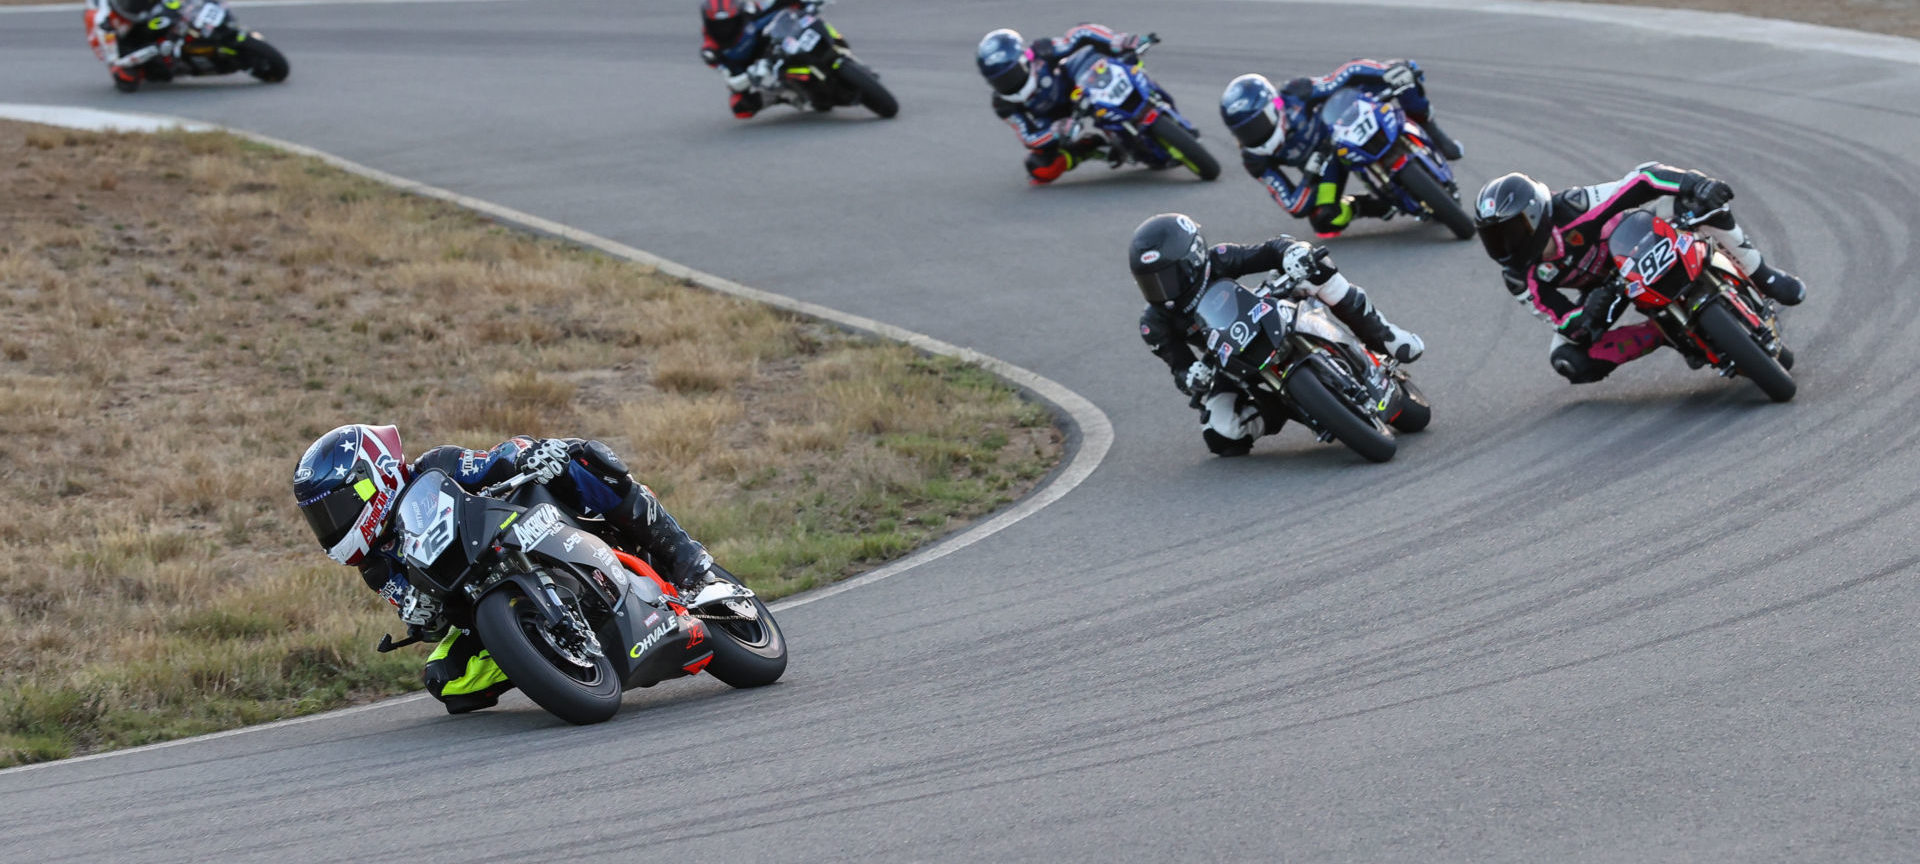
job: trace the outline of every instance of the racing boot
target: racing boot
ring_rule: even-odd
[[[431,653],[422,674],[423,680],[429,693],[444,704],[448,713],[457,715],[492,707],[497,704],[499,697],[514,686],[476,637],[469,637],[461,630],[452,628]]]
[[[1750,273],[1751,277],[1757,288],[1764,294],[1785,306],[1799,305],[1804,299],[1805,291],[1804,283],[1798,277],[1764,263]]]
[[[1782,305],[1793,306],[1803,302],[1805,291],[1804,282],[1791,274],[1768,265],[1730,213],[1722,212],[1715,215],[1700,225],[1701,232],[1713,238],[1749,276],[1760,291]]]
[[[1388,218],[1395,214],[1395,210],[1392,204],[1383,199],[1370,195],[1357,195],[1350,198],[1353,216],[1365,218],[1384,219]]]
[[[114,67],[110,70],[114,86],[121,93],[133,93],[138,91],[142,82],[140,72],[124,67]]]
[[[1363,289],[1349,284],[1346,294],[1330,306],[1330,310],[1374,351],[1390,356],[1402,363],[1415,362],[1424,352],[1424,343],[1420,337],[1391,323],[1375,309]]]
[[[659,574],[684,595],[690,596],[706,584],[713,559],[703,545],[692,539],[664,509],[648,488],[632,479],[623,462],[601,442],[588,440],[576,448],[574,457],[623,498],[605,513],[604,517],[614,536],[606,538],[616,545],[644,554]]]
[[[1205,398],[1201,405],[1203,433],[1203,440],[1214,455],[1225,457],[1243,456],[1248,454],[1257,438],[1273,430],[1269,430],[1264,416],[1250,398],[1237,390],[1223,388],[1216,390]]]

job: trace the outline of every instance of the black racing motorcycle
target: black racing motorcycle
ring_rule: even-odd
[[[769,99],[823,112],[836,107],[860,104],[884,119],[894,117],[900,110],[896,99],[879,80],[879,75],[855,57],[838,29],[819,16],[819,8],[832,0],[813,0],[796,9],[785,9],[777,13],[766,29],[765,76],[755,82]]]
[[[1269,422],[1293,418],[1315,432],[1322,442],[1338,440],[1368,460],[1385,463],[1398,451],[1394,432],[1419,432],[1431,421],[1431,405],[1396,361],[1373,352],[1311,294],[1295,300],[1297,281],[1280,274],[1253,291],[1232,280],[1220,279],[1208,287],[1197,305],[1196,318],[1206,331],[1209,356],[1217,372],[1239,383]]]
[[[115,86],[123,92],[135,92],[145,80],[166,81],[181,75],[192,76],[224,75],[244,71],[267,83],[283,82],[291,70],[286,57],[257,33],[240,29],[222,0],[163,0],[153,17],[143,25],[155,30],[172,30],[170,37],[116,60],[113,65],[135,71],[131,78],[116,76]]]
[[[549,713],[574,724],[602,722],[616,714],[624,690],[705,672],[736,688],[771,684],[783,674],[788,656],[783,634],[765,604],[732,575],[716,565],[712,579],[693,597],[682,596],[640,557],[614,547],[577,525],[546,489],[522,474],[472,495],[443,472],[432,469],[415,478],[400,494],[391,516],[411,586],[440,603],[446,622],[473,632],[512,682]],[[417,626],[405,640],[384,637],[377,650],[385,652],[423,639]]]

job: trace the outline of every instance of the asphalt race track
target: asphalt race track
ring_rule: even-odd
[[[206,80],[119,97],[83,44],[78,12],[0,16],[0,101],[80,105],[184,116],[246,128],[599,233],[725,277],[965,344],[1065,383],[1111,415],[1118,440],[1084,487],[990,540],[892,579],[785,612],[794,663],[779,686],[738,693],[705,678],[633,693],[610,724],[567,728],[518,697],[483,715],[450,719],[429,701],[99,760],[0,773],[0,860],[24,862],[726,860],[1872,861],[1920,858],[1918,572],[1920,389],[1911,227],[1920,222],[1920,66],[1530,16],[1257,2],[844,2],[827,11],[904,104],[898,120],[775,109],[746,124],[730,118],[718,78],[699,63],[693,2],[537,1],[240,8],[293,62],[288,85]],[[1420,59],[1441,118],[1468,149],[1463,186],[1523,168],[1556,187],[1613,178],[1649,158],[1700,167],[1734,184],[1736,212],[1772,258],[1807,278],[1812,299],[1787,314],[1801,395],[1785,406],[1662,352],[1593,387],[1569,388],[1544,362],[1549,331],[1508,298],[1477,245],[1407,221],[1363,226],[1333,244],[1342,268],[1430,347],[1413,371],[1436,405],[1436,422],[1380,467],[1291,428],[1238,461],[1208,456],[1191,413],[1135,332],[1139,299],[1121,263],[1128,232],[1148,214],[1181,209],[1223,241],[1298,230],[1236,166],[1215,100],[1233,74],[1319,72],[1358,54]],[[1087,166],[1052,188],[1027,187],[1015,138],[990,115],[971,46],[991,26],[1057,32],[1084,18],[1165,37],[1147,59],[1229,168],[1219,182]]]

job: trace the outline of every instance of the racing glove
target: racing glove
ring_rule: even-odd
[[[1213,370],[1201,361],[1194,361],[1182,375],[1177,374],[1176,378],[1178,388],[1182,393],[1190,396],[1204,392],[1211,386],[1214,374]]]
[[[1624,295],[1623,281],[1616,277],[1591,291],[1584,300],[1581,316],[1568,323],[1573,325],[1568,332],[1562,333],[1571,341],[1581,346],[1591,345],[1610,329],[1624,312],[1628,302]]]
[[[1282,270],[1291,278],[1314,285],[1323,285],[1339,271],[1330,258],[1330,250],[1300,241],[1290,241],[1282,251]]]
[[[716,67],[720,65],[720,56],[713,48],[701,48],[700,55],[703,61],[710,67]]]
[[[1383,80],[1396,94],[1415,88],[1418,81],[1417,74],[1410,64],[1403,62],[1396,62],[1389,66],[1382,75]]]
[[[1709,212],[1725,206],[1736,196],[1729,185],[1720,180],[1702,175],[1692,175],[1682,182],[1678,209],[1684,213],[1699,214]]]
[[[556,478],[564,471],[569,460],[569,449],[567,443],[559,439],[541,439],[532,446],[524,449],[516,456],[515,467],[519,473],[532,475],[534,482],[545,484]]]

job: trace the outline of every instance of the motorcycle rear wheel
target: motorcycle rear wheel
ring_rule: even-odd
[[[1150,125],[1149,132],[1176,161],[1190,169],[1203,181],[1213,181],[1220,175],[1221,169],[1217,161],[1194,136],[1170,116],[1163,114]]]
[[[610,660],[604,656],[594,656],[591,670],[580,670],[579,678],[566,672],[565,667],[580,668],[556,655],[537,630],[545,620],[532,601],[514,589],[505,588],[486,595],[474,611],[475,630],[493,659],[513,683],[542,708],[568,723],[583,725],[606,721],[615,715],[620,707],[622,688]]]
[[[1707,341],[1729,359],[1737,372],[1752,381],[1775,402],[1789,402],[1797,392],[1797,384],[1777,360],[1767,353],[1733,311],[1720,302],[1713,302],[1701,309],[1697,317],[1698,324]]]
[[[885,86],[880,83],[877,76],[858,61],[849,57],[842,60],[836,72],[842,80],[858,94],[859,103],[883,118],[891,118],[897,115],[899,108],[897,100]]]
[[[1391,433],[1364,419],[1323,383],[1310,365],[1302,365],[1285,380],[1286,391],[1298,409],[1332,434],[1334,438],[1368,460],[1381,463],[1391,460],[1397,451],[1397,442]]]
[[[759,616],[757,621],[702,621],[713,641],[713,657],[704,670],[714,677],[735,688],[750,688],[768,685],[779,679],[787,666],[787,646],[782,632],[765,604],[757,597],[751,601]],[[716,565],[712,571],[714,575],[734,584],[744,584],[737,578]]]
[[[278,83],[284,81],[290,73],[290,64],[282,53],[270,44],[255,35],[240,44],[240,50],[248,65],[250,74],[263,82],[270,83]]]
[[[1406,190],[1429,209],[1435,218],[1447,227],[1457,239],[1464,240],[1472,238],[1476,234],[1473,219],[1424,165],[1410,160],[1406,167],[1397,175],[1397,179]]]

